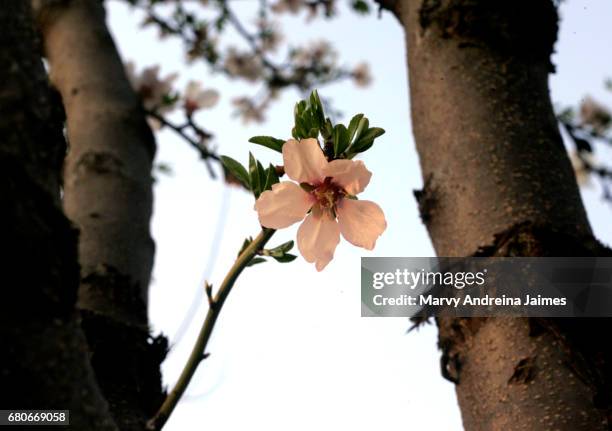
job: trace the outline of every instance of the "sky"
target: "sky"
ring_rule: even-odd
[[[282,19],[287,39],[295,42],[329,37],[347,65],[368,60],[375,80],[365,91],[346,81],[319,90],[349,117],[363,111],[373,124],[388,131],[363,158],[374,177],[361,197],[377,202],[384,210],[389,226],[372,252],[356,248],[342,240],[330,265],[320,273],[300,257],[291,264],[266,263],[245,270],[226,304],[209,345],[210,357],[201,364],[184,398],[165,427],[165,431],[211,429],[218,431],[242,429],[290,430],[335,429],[396,431],[409,429],[462,430],[453,385],[441,378],[435,326],[428,326],[406,335],[410,325],[406,318],[360,318],[360,256],[433,256],[433,250],[411,192],[422,185],[411,129],[403,31],[390,14],[360,18],[342,8],[340,19],[306,23],[304,16]],[[168,131],[159,132],[157,161],[172,165],[172,175],[157,175],[152,229],[157,249],[150,299],[150,315],[153,332],[169,335],[172,350],[163,366],[164,384],[172,387],[186,359],[207,309],[201,294],[204,279],[217,286],[231,265],[244,238],[258,234],[259,229],[251,195],[210,178],[196,154]],[[160,64],[163,73],[182,72],[176,87],[181,88],[191,78],[221,91],[221,100],[217,108],[197,115],[202,124],[214,131],[219,152],[246,162],[250,150],[263,162],[281,163],[279,154],[248,144],[249,137],[262,134],[289,138],[294,104],[300,95],[290,90],[267,113],[268,121],[262,125],[245,125],[232,116],[231,97],[254,93],[258,88],[210,75],[203,64],[185,65],[180,44],[174,40],[159,41],[155,30],[138,28],[142,16],[116,0],[108,2],[109,24],[124,60],[133,60],[139,67]],[[612,74],[609,46],[612,3],[605,0],[569,0],[563,3],[560,39],[554,59],[558,72],[550,77],[552,98],[559,106],[574,105],[587,94],[612,106],[612,93],[604,91],[603,80]],[[608,244],[612,243],[611,206],[602,201],[596,183],[583,189],[583,196],[596,235]],[[175,337],[192,304],[200,305],[195,318],[182,340]],[[270,244],[278,244],[295,238],[297,226],[277,233]],[[234,2],[248,16],[252,2]],[[610,151],[601,157],[612,159]]]

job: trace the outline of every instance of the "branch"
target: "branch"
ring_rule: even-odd
[[[65,409],[70,411],[70,427],[75,430],[118,431],[91,366],[86,343],[75,308],[79,277],[76,228],[67,220],[61,209],[59,173],[66,147],[62,131],[63,121],[60,105],[48,85],[48,78],[42,63],[38,35],[35,31],[30,1],[4,1],[0,10],[0,85],[0,191],[2,210],[0,214],[0,252],[3,256],[2,273],[2,299],[0,303],[0,339],[3,345],[0,360],[0,405],[22,409]]]
[[[401,3],[397,0],[374,0],[379,6],[379,16],[383,9],[389,11],[401,22],[401,17],[399,5]]]
[[[159,368],[160,356],[150,348],[147,312],[148,292],[155,247],[150,231],[152,208],[152,163],[155,151],[155,141],[138,98],[128,81],[122,61],[106,25],[103,3],[98,0],[48,1],[36,0],[35,4],[40,30],[42,34],[52,82],[61,94],[67,117],[66,130],[70,144],[64,167],[64,212],[79,229],[79,260],[81,271],[78,306],[81,311],[93,365],[100,384],[111,406],[111,410],[121,430],[131,430],[140,423],[141,429],[150,412],[163,398]]]
[[[210,305],[208,312],[190,356],[175,386],[169,394],[156,414],[147,424],[147,429],[154,431],[160,430],[167,421],[187,388],[198,366],[208,355],[205,351],[209,340],[223,306],[237,279],[242,272],[273,235],[276,230],[263,228],[259,235],[244,249],[228,272],[214,298],[211,290],[207,289]]]
[[[154,111],[147,111],[147,115],[157,120],[164,126],[172,130],[198,152],[200,156],[204,161],[211,177],[216,179],[216,175],[210,164],[210,160],[220,163],[220,157],[215,153],[209,150],[204,144],[206,140],[210,139],[213,135],[196,125],[193,121],[192,117],[188,115],[188,122],[184,125],[180,126],[173,123],[168,120],[163,116]],[[185,128],[191,128],[200,137],[199,141],[194,139],[185,132]]]
[[[270,69],[273,75],[278,75],[279,68],[274,64],[265,56],[263,51],[257,42],[256,37],[249,33],[240,21],[236,14],[229,8],[228,0],[226,0],[221,3],[223,12],[225,13],[229,20],[236,30],[248,43],[256,54],[260,56],[262,62],[266,67]]]

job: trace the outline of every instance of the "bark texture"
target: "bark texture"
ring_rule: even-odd
[[[400,0],[394,8],[406,30],[413,128],[424,180],[424,189],[414,193],[438,256],[568,256],[610,254],[593,238],[568,157],[563,146],[549,96],[548,75],[554,68],[550,60],[557,32],[557,12],[550,0],[525,1],[503,0]],[[610,405],[609,367],[611,351],[602,337],[610,323],[600,320],[438,319],[440,347],[443,351],[443,373],[455,382],[465,430],[607,430]]]
[[[0,303],[0,338],[3,348],[0,357],[0,403],[3,409],[70,409],[71,428],[81,430],[117,430],[108,412],[108,406],[101,395],[88,359],[87,345],[79,324],[75,307],[79,278],[77,259],[77,234],[59,208],[59,172],[65,149],[65,143],[61,131],[61,116],[49,87],[41,60],[38,41],[34,31],[29,3],[21,0],[7,0],[0,9],[0,150],[0,246],[3,258],[3,297]]]
[[[66,113],[69,150],[64,169],[64,211],[79,230],[79,256],[81,275],[78,302],[83,318],[83,326],[89,343],[92,363],[116,421],[122,430],[141,429],[163,400],[159,367],[165,353],[164,340],[150,338],[147,316],[147,298],[155,247],[149,228],[152,209],[152,182],[151,171],[155,148],[154,138],[147,124],[139,99],[132,89],[112,38],[106,26],[103,2],[96,0],[32,0],[49,63],[51,80],[61,94]]]

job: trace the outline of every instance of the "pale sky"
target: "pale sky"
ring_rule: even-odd
[[[363,111],[372,124],[388,131],[362,159],[374,175],[362,198],[376,201],[384,209],[389,226],[371,253],[342,241],[331,264],[320,274],[300,257],[291,264],[268,263],[245,270],[229,298],[208,348],[211,355],[200,367],[184,401],[178,407],[165,428],[169,431],[209,429],[219,431],[242,429],[291,430],[334,429],[399,431],[409,429],[462,430],[453,385],[441,378],[434,326],[406,335],[409,322],[403,318],[360,318],[360,256],[430,256],[434,254],[411,192],[422,185],[411,133],[403,32],[392,16],[362,18],[343,10],[340,18],[329,22],[305,23],[304,17],[282,19],[288,40],[299,41],[329,37],[347,64],[369,61],[376,81],[364,91],[347,82],[319,90],[348,116]],[[154,331],[168,334],[174,347],[163,367],[165,385],[172,386],[186,360],[206,310],[203,303],[187,335],[175,346],[172,339],[206,278],[217,286],[232,263],[244,238],[259,232],[252,196],[209,178],[203,164],[191,149],[169,132],[158,133],[158,161],[172,165],[173,176],[161,176],[155,187],[155,211],[152,229],[158,246],[150,298],[150,314]],[[200,114],[201,123],[216,134],[219,151],[246,163],[249,149],[263,162],[280,163],[279,155],[246,142],[251,136],[264,134],[284,138],[290,137],[293,106],[300,96],[290,90],[269,110],[266,124],[245,126],[231,115],[231,97],[257,92],[257,87],[210,76],[202,64],[186,68],[180,44],[174,40],[159,41],[154,30],[139,30],[140,14],[131,12],[122,2],[109,2],[109,21],[124,60],[134,60],[139,67],[160,64],[164,73],[181,72],[179,88],[192,78],[222,92],[220,106]],[[612,93],[603,91],[603,80],[612,74],[609,52],[611,3],[605,0],[568,0],[562,7],[563,23],[555,57],[558,73],[551,78],[553,101],[573,106],[587,93],[612,106]],[[612,206],[601,202],[597,186],[583,190],[589,213],[596,234],[610,245],[612,234],[609,222]],[[296,227],[276,233],[271,245],[295,239]],[[253,4],[245,1],[232,3],[248,13]],[[216,228],[223,227],[221,241],[214,241]],[[612,159],[610,151],[601,158]]]

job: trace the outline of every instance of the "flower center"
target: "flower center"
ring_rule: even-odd
[[[311,192],[316,199],[321,208],[328,209],[332,209],[336,204],[345,194],[344,190],[342,188],[331,182],[331,178],[327,177],[322,184],[314,188]]]

